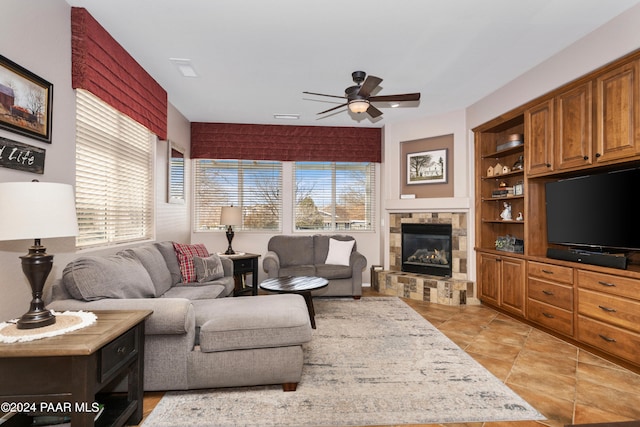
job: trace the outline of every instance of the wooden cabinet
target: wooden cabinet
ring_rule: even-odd
[[[556,124],[554,162],[557,171],[592,165],[593,161],[593,116],[592,83],[589,81],[556,96]]]
[[[527,311],[528,319],[543,326],[569,336],[573,336],[574,331],[573,316],[574,301],[573,296],[573,269],[569,267],[530,261],[527,264],[527,278],[528,282],[527,291]]]
[[[525,260],[513,257],[484,253],[478,253],[478,264],[481,270],[482,274],[478,279],[479,296],[482,301],[503,309],[517,315],[521,316],[525,316]]]
[[[596,149],[596,162],[601,163],[637,156],[640,152],[640,60],[634,60],[597,76],[595,81],[597,90],[596,105],[597,128]]]
[[[525,162],[527,175],[532,176],[548,173],[554,171],[554,125],[555,121],[554,108],[554,99],[548,99],[530,108],[525,111],[525,141],[527,141]]]
[[[591,271],[578,270],[578,339],[610,354],[640,364],[640,298],[640,280]]]

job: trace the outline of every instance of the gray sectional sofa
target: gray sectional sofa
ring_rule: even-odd
[[[91,256],[81,257],[66,265],[62,277],[45,287],[44,298],[48,308],[58,311],[71,310],[100,310],[137,309],[154,310],[145,323],[144,390],[183,390],[187,389],[282,384],[284,391],[294,391],[301,378],[303,362],[303,344],[311,340],[311,325],[305,301],[301,295],[264,295],[233,298],[233,262],[223,257],[212,257],[214,262],[221,262],[223,268],[217,272],[223,275],[213,280],[184,283],[180,263],[171,241],[146,244],[105,257]]]
[[[352,236],[344,235],[314,235],[304,236],[278,235],[272,237],[268,243],[268,251],[263,258],[263,268],[269,278],[292,276],[316,276],[328,279],[329,283],[327,287],[313,292],[313,296],[351,296],[358,300],[362,294],[362,273],[367,264],[366,258],[358,252],[355,240]]]

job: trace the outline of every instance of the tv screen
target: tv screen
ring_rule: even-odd
[[[638,193],[640,189],[640,168],[596,174],[546,183],[547,238],[549,243],[588,248],[610,248],[626,250],[640,250],[640,220],[636,206]]]

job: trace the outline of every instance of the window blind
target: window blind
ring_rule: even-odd
[[[242,226],[234,226],[234,230],[281,230],[282,194],[282,163],[277,161],[227,160],[197,159],[195,163],[194,173],[195,191],[194,203],[195,207],[194,222],[194,230],[198,231],[217,230],[224,229],[225,225],[220,223],[220,214],[222,206],[240,206],[242,210],[243,222]]]
[[[76,241],[77,247],[82,248],[151,239],[153,235],[154,208],[153,203],[153,134],[146,128],[108,105],[87,91],[77,89],[76,97],[76,204],[79,226],[79,235]]]
[[[375,167],[373,163],[327,162],[296,162],[294,166],[295,182],[294,194],[295,206],[294,218],[296,230],[373,230],[375,225],[374,217],[375,207],[374,189],[375,185]]]

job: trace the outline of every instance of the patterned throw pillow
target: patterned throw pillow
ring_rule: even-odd
[[[196,279],[198,283],[209,282],[224,277],[224,270],[220,258],[216,253],[206,258],[196,256],[193,258],[196,274]]]
[[[183,283],[191,283],[196,281],[196,275],[193,260],[193,256],[205,257],[203,258],[209,257],[209,253],[204,244],[195,244],[191,245],[172,242],[179,262]]]

